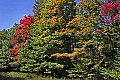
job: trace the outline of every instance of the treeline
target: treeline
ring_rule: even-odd
[[[120,79],[120,37],[120,16],[119,12],[120,2],[112,0],[107,1],[97,0],[83,0],[77,3],[73,0],[35,0],[35,4],[33,7],[34,16],[29,15],[27,16],[25,15],[23,19],[21,19],[19,24],[15,24],[12,28],[7,31],[0,31],[0,37],[1,41],[0,42],[0,70],[5,71],[14,71],[27,72],[49,76],[48,75],[61,78],[62,77],[73,79],[88,80],[116,80]]]

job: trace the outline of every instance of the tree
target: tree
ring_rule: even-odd
[[[120,75],[119,71],[120,73],[119,69],[120,67],[118,66],[120,66],[119,62],[120,56],[119,58],[120,52],[119,53],[120,49],[120,45],[119,47],[120,43],[119,41],[120,37],[119,35],[120,31],[120,28],[119,23],[120,25],[120,20],[119,9],[120,5],[119,1],[113,0],[108,1],[104,2],[104,3],[101,7],[101,21],[102,25],[104,28],[104,37],[106,38],[105,43],[107,44],[103,45],[106,47],[104,51],[104,53],[106,57],[105,62],[106,66],[102,66],[100,71],[102,72],[100,73],[104,75],[106,79],[120,79]]]
[[[7,30],[9,31],[4,30],[3,32],[6,34],[3,35],[2,33],[2,38],[0,38],[0,70],[4,70],[5,71],[9,70],[9,58],[8,60],[9,54],[9,48],[13,47],[12,46],[10,43],[10,41],[14,32],[16,31],[17,25],[18,24],[13,24],[15,25],[11,28]]]
[[[67,26],[68,22],[72,20],[75,16],[75,7],[74,9],[75,4],[74,0],[68,0],[70,1],[64,0],[50,0],[48,1],[44,1],[39,5],[42,5],[42,7],[40,7],[40,12],[36,12],[35,15],[35,22],[30,27],[30,34],[29,34],[31,38],[30,38],[22,49],[21,48],[20,54],[21,58],[20,62],[22,65],[21,70],[23,71],[36,72],[40,73],[39,72],[46,74],[49,73],[55,76],[67,75],[65,74],[60,74],[62,73],[66,73],[65,70],[67,68],[71,68],[67,66],[70,61],[68,58],[68,62],[62,62],[62,60],[59,62],[58,62],[51,58],[51,54],[60,53],[70,53],[70,46],[69,44],[71,40],[66,38],[69,38],[69,36],[67,32],[70,31],[68,27]],[[56,34],[58,33],[61,33],[61,35]],[[71,63],[68,65],[72,65]]]

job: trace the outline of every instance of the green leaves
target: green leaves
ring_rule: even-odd
[[[4,32],[7,34],[2,35],[4,36],[0,38],[0,61],[1,59],[0,64],[0,68],[1,66],[0,70],[7,70],[5,69],[9,68],[9,57],[11,56],[8,51],[10,50],[8,49],[12,47],[12,45],[10,43],[11,38],[13,34],[16,30],[17,26],[17,24],[15,24],[12,28],[8,29],[9,30]]]

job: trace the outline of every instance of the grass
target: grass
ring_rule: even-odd
[[[42,76],[29,73],[13,72],[0,72],[0,80],[66,80],[64,79],[59,79],[51,77],[42,77]]]

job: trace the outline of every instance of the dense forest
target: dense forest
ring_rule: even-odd
[[[51,76],[59,78],[63,77],[67,79],[92,80],[120,80],[120,0],[83,0],[77,3],[73,0],[35,0],[35,4],[33,8],[34,15],[26,15],[20,20],[19,24],[15,24],[9,29],[0,31],[0,72],[16,72],[31,73],[38,74],[46,76]]]

